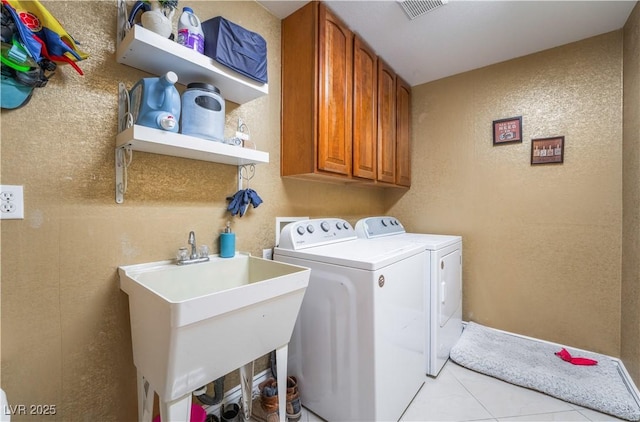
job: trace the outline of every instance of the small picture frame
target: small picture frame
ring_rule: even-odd
[[[552,164],[563,163],[565,138],[564,136],[558,136],[554,137],[532,139],[531,146],[531,165],[542,164]]]
[[[522,142],[522,116],[518,116],[516,117],[502,119],[493,121],[493,146],[497,145]]]

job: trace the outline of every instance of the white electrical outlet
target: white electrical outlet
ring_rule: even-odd
[[[263,249],[263,259],[272,260],[273,260],[273,249],[269,248],[270,249]]]
[[[24,209],[23,186],[15,185],[0,185],[0,219],[24,219]]]

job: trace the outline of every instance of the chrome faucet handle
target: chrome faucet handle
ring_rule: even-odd
[[[190,259],[193,259],[198,258],[197,248],[196,243],[195,234],[192,230],[189,234],[188,242],[191,247],[191,252]]]
[[[209,261],[210,259],[208,255],[208,245],[201,245],[199,254],[194,231],[190,231],[188,239],[188,242],[191,247],[191,254],[189,255],[188,249],[185,247],[180,248],[177,255],[176,260],[177,265],[184,265],[197,263]]]

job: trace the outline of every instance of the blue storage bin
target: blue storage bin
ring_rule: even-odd
[[[204,54],[224,65],[252,79],[267,84],[267,48],[265,39],[258,34],[247,30],[240,26],[222,17],[218,16],[201,23],[205,40]]]

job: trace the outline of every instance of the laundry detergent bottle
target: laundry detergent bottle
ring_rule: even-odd
[[[179,130],[179,121],[181,110],[181,102],[180,95],[174,84],[179,80],[175,72],[169,71],[165,75],[154,78],[143,78],[135,84],[129,92],[132,117],[135,124],[177,133]]]
[[[199,18],[194,13],[192,9],[188,7],[184,7],[182,13],[179,18],[178,25],[178,33],[177,42],[182,45],[195,50],[202,54],[204,53],[204,33]]]

